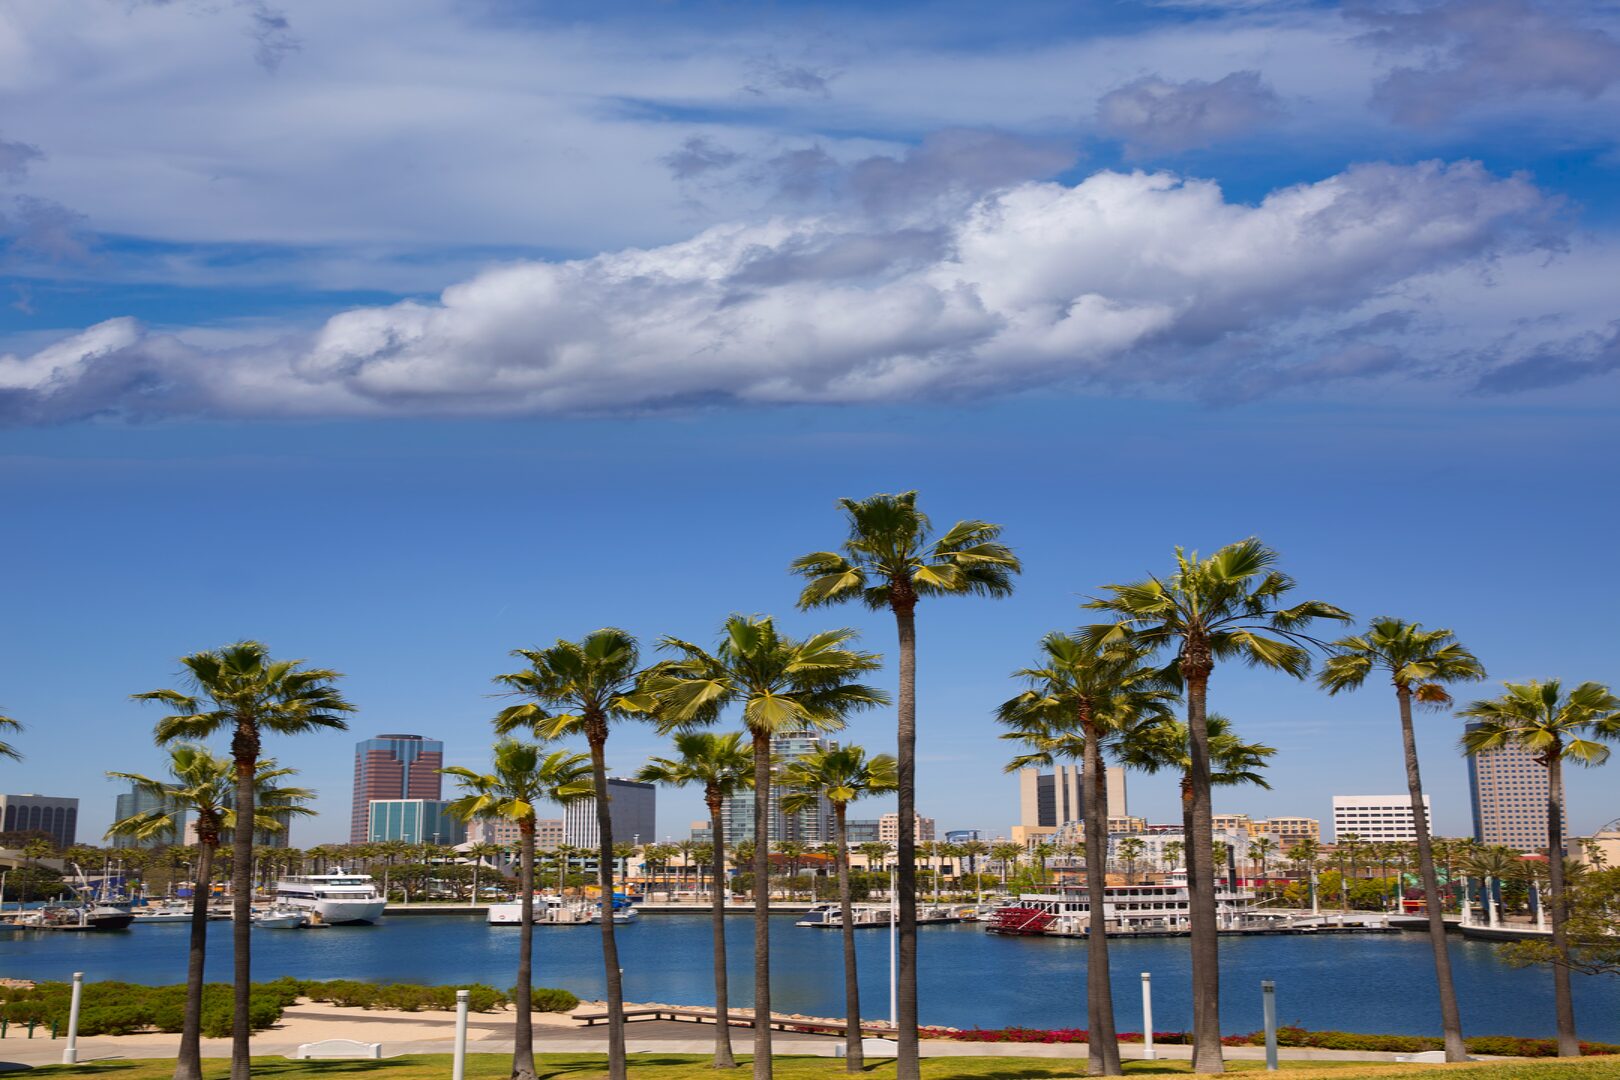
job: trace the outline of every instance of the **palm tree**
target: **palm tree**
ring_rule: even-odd
[[[1001,865],[1001,883],[1004,889],[1007,882],[1008,866],[1016,863],[1025,852],[1023,847],[1015,843],[1004,841],[992,845],[989,855]]]
[[[1136,865],[1145,852],[1146,846],[1141,839],[1134,837],[1125,837],[1118,842],[1117,849],[1117,856],[1126,868],[1127,881],[1132,884],[1136,884]]]
[[[864,749],[856,745],[812,752],[786,765],[779,780],[785,789],[781,802],[783,814],[818,810],[823,799],[831,803],[834,819],[834,857],[838,879],[846,1006],[846,1071],[853,1073],[865,1071],[850,878],[846,819],[849,804],[861,798],[892,792],[898,788],[897,762],[892,756],[880,754],[868,759]]]
[[[185,814],[195,815],[200,867],[192,895],[187,987],[175,1080],[201,1080],[200,1037],[209,895],[206,883],[212,878],[214,858],[224,831],[237,831],[238,820],[234,812],[235,768],[230,760],[213,755],[202,747],[182,743],[168,747],[170,779],[156,779],[135,773],[109,771],[108,777],[131,782],[135,789],[156,801],[158,807],[115,821],[106,833],[107,838],[128,837],[144,844],[175,835]],[[306,789],[276,784],[295,770],[278,768],[273,758],[258,761],[254,779],[254,819],[248,833],[281,831],[288,816],[314,813],[303,804],[315,796]]]
[[[1161,849],[1164,862],[1168,867],[1169,871],[1173,873],[1181,863],[1185,852],[1185,841],[1167,841]]]
[[[1535,757],[1548,772],[1548,823],[1549,907],[1551,916],[1553,949],[1560,961],[1553,966],[1559,1056],[1579,1056],[1569,971],[1569,952],[1566,927],[1569,914],[1564,875],[1565,828],[1563,765],[1567,761],[1587,768],[1603,764],[1611,752],[1600,740],[1620,740],[1620,700],[1606,686],[1593,682],[1584,682],[1565,694],[1559,679],[1519,684],[1504,683],[1504,693],[1498,698],[1474,702],[1458,714],[1476,720],[1462,739],[1464,748],[1470,754],[1516,745]]]
[[[1206,718],[1207,685],[1218,660],[1237,660],[1304,678],[1311,666],[1307,646],[1320,644],[1303,631],[1318,618],[1349,620],[1347,613],[1319,600],[1282,607],[1283,597],[1295,587],[1292,579],[1273,567],[1278,555],[1253,537],[1221,548],[1206,560],[1177,548],[1175,572],[1166,579],[1151,577],[1140,582],[1105,586],[1106,597],[1091,601],[1087,606],[1109,612],[1121,620],[1118,626],[1101,630],[1106,639],[1125,636],[1150,647],[1175,650],[1175,668],[1186,689],[1192,799],[1188,854],[1193,982],[1194,1069],[1199,1072],[1224,1071],[1220,1041],[1218,929],[1212,869],[1211,780]]]
[[[1425,630],[1421,625],[1386,617],[1373,619],[1365,633],[1346,637],[1332,643],[1335,654],[1328,659],[1317,680],[1331,695],[1361,687],[1375,670],[1389,675],[1397,700],[1407,784],[1413,815],[1420,875],[1426,899],[1429,933],[1437,979],[1446,1061],[1455,1062],[1467,1060],[1451,968],[1427,811],[1423,793],[1413,720],[1413,701],[1442,708],[1452,701],[1445,684],[1484,679],[1484,666],[1447,629]]]
[[[1479,878],[1481,883],[1481,903],[1488,925],[1494,927],[1498,922],[1498,906],[1496,900],[1496,886],[1512,877],[1522,860],[1517,853],[1504,846],[1473,846],[1465,858],[1465,870],[1471,876]]]
[[[970,872],[973,876],[976,896],[976,903],[982,903],[982,882],[980,876],[979,858],[990,853],[990,846],[982,840],[970,840],[961,845],[962,854],[969,860]]]
[[[520,839],[519,887],[520,913],[520,946],[514,1000],[515,1011],[514,1052],[511,1080],[536,1080],[533,1046],[531,993],[533,982],[532,963],[534,871],[536,803],[548,801],[565,805],[594,797],[597,788],[589,779],[593,766],[588,756],[559,750],[547,753],[535,744],[504,738],[493,747],[491,771],[483,774],[461,766],[441,770],[456,780],[461,793],[448,807],[448,812],[466,822],[478,818],[500,818],[516,822]],[[611,910],[604,907],[603,922],[611,922]]]
[[[724,836],[723,808],[727,799],[752,785],[752,757],[740,733],[693,732],[677,733],[674,738],[676,758],[653,758],[636,774],[640,781],[676,787],[701,786],[713,837],[711,913],[716,1011],[714,1068],[734,1068],[735,1064],[729,1031],[729,994],[725,934],[725,859],[723,845],[719,842]],[[696,846],[686,841],[685,850],[689,859]]]
[[[348,727],[341,715],[355,710],[334,685],[340,674],[330,669],[303,667],[303,660],[273,660],[264,644],[244,640],[221,648],[187,655],[180,660],[191,693],[166,688],[133,696],[135,700],[158,702],[173,711],[156,723],[155,734],[158,744],[201,740],[228,730],[236,779],[234,811],[245,820],[255,820],[254,791],[263,734],[292,735]],[[231,1080],[251,1080],[250,1036],[252,861],[253,829],[232,830],[232,870],[234,987]]]
[[[1268,877],[1269,862],[1271,855],[1276,852],[1277,843],[1271,836],[1260,836],[1251,841],[1248,848],[1247,856],[1251,863],[1258,863],[1260,870],[1260,877],[1263,881]]]
[[[610,1080],[624,1080],[626,1070],[622,978],[611,911],[613,901],[616,852],[613,837],[604,748],[612,722],[643,715],[650,701],[637,691],[641,677],[638,643],[629,633],[613,627],[595,630],[578,642],[559,639],[548,649],[517,649],[511,654],[528,662],[528,668],[494,678],[508,693],[532,699],[502,710],[495,719],[495,730],[504,736],[522,728],[545,742],[583,733],[589,747],[599,839],[597,853],[602,906],[600,919],[608,1015],[608,1063]]]
[[[481,869],[486,865],[486,860],[490,860],[491,864],[498,866],[498,861],[504,849],[496,843],[481,841],[469,845],[462,854],[472,860],[473,871],[472,884],[472,903],[476,905],[479,900],[479,878]]]
[[[798,882],[800,863],[808,849],[804,843],[796,840],[785,840],[777,845],[777,853],[788,861],[788,891],[789,899],[796,899],[798,891]]]
[[[1000,541],[1001,527],[984,521],[963,520],[936,538],[929,519],[917,509],[915,490],[897,495],[879,494],[863,500],[842,499],[839,504],[847,518],[848,534],[839,552],[823,551],[802,556],[791,564],[792,572],[807,580],[798,604],[805,609],[860,599],[871,611],[890,609],[896,620],[899,651],[897,722],[899,787],[898,796],[898,903],[897,1080],[918,1080],[915,837],[916,655],[915,608],[921,597],[960,595],[1004,597],[1012,592],[1012,576],[1022,570],[1018,558]]]
[[[1116,1076],[1122,1072],[1113,1010],[1106,931],[1106,855],[1108,840],[1104,754],[1129,728],[1168,722],[1173,695],[1163,689],[1160,673],[1144,665],[1145,649],[1121,642],[1103,644],[1091,638],[1053,632],[1043,637],[1038,665],[1013,673],[1031,687],[998,707],[997,720],[1012,729],[1002,737],[1027,744],[1032,752],[1013,759],[1007,770],[1054,763],[1059,757],[1082,761],[1082,803],[1087,847],[1099,855],[1086,861],[1088,896],[1092,897],[1087,938],[1087,998],[1089,1039],[1088,1072]],[[1043,879],[1046,861],[1037,847]]]
[[[779,734],[807,730],[834,730],[842,726],[848,713],[888,703],[885,693],[855,680],[880,666],[879,656],[850,648],[857,635],[850,629],[827,631],[799,640],[780,634],[771,618],[734,615],[725,621],[717,648],[712,653],[681,639],[664,638],[661,647],[676,654],[648,684],[656,694],[660,723],[669,728],[714,722],[727,706],[740,705],[743,724],[752,738],[754,773],[754,849],[755,1009],[753,1071],[756,1080],[768,1080],[772,1071],[769,969],[769,905],[772,738]]]
[[[0,732],[19,732],[24,729],[21,723],[10,717],[0,714]],[[0,740],[0,756],[20,761],[22,754],[7,742]]]

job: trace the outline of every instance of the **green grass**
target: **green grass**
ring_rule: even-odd
[[[1383,1065],[1341,1062],[1284,1062],[1293,1080],[1320,1075],[1336,1080],[1433,1074],[1436,1070],[1466,1074],[1466,1080],[1620,1080],[1620,1060],[1590,1058],[1572,1062],[1520,1061],[1450,1066]],[[451,1073],[448,1055],[403,1057],[376,1061],[295,1062],[277,1058],[254,1059],[253,1076],[280,1080],[442,1080]],[[979,1080],[984,1077],[1011,1080],[1051,1080],[1082,1076],[1085,1068],[1073,1061],[1010,1057],[923,1058],[924,1080]],[[713,1080],[717,1075],[744,1078],[748,1070],[717,1074],[704,1056],[632,1054],[629,1071],[634,1080]],[[29,1074],[40,1077],[106,1076],[114,1080],[169,1080],[174,1068],[172,1059],[152,1061],[111,1061],[104,1064],[42,1067]],[[537,1070],[542,1080],[595,1080],[606,1075],[602,1054],[537,1054]],[[836,1059],[804,1057],[778,1057],[773,1073],[781,1080],[827,1080],[848,1075]],[[468,1080],[496,1080],[510,1075],[510,1059],[504,1055],[472,1054],[467,1059]],[[1186,1061],[1126,1062],[1129,1075],[1188,1073]],[[870,1062],[863,1075],[881,1080],[894,1076],[893,1059]],[[203,1062],[207,1080],[228,1077],[228,1062],[220,1058]],[[1262,1067],[1259,1061],[1228,1062],[1230,1071],[1253,1071]]]

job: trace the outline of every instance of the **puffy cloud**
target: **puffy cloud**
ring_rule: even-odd
[[[1401,366],[1385,349],[1346,347],[1322,327],[1421,277],[1548,241],[1555,205],[1522,178],[1498,178],[1473,162],[1362,166],[1320,181],[1277,190],[1255,206],[1228,202],[1216,184],[1159,173],[1098,173],[1075,185],[1026,182],[944,213],[932,228],[873,233],[870,218],[827,215],[712,227],[683,242],[565,262],[525,262],[493,268],[444,291],[437,301],[355,309],[333,317],[314,334],[222,349],[187,343],[187,336],[142,333],[126,320],[107,323],[29,356],[0,356],[0,412],[14,422],[61,420],[107,411],[141,415],[467,414],[506,415],[624,411],[703,403],[849,403],[966,397],[1063,382],[1158,383],[1212,395],[1236,371],[1255,387],[1238,397],[1299,384],[1387,375]],[[1267,383],[1251,358],[1281,356],[1312,336],[1326,343],[1277,363],[1294,367]]]
[[[45,157],[38,147],[27,143],[0,139],[0,178],[19,180],[25,175],[30,164]]]
[[[1413,8],[1392,8],[1363,0],[1347,5],[1346,16],[1371,27],[1366,40],[1389,51],[1424,50],[1422,66],[1397,66],[1374,87],[1373,103],[1401,123],[1417,126],[1434,125],[1477,103],[1540,91],[1571,93],[1593,100],[1620,79],[1620,43],[1599,28],[1581,24],[1560,7],[1523,0],[1440,0]]]
[[[1284,115],[1280,99],[1256,71],[1238,71],[1213,82],[1194,80],[1174,84],[1156,76],[1141,77],[1101,97],[1096,111],[1100,125],[1107,133],[1126,141],[1132,155],[1180,151],[1208,146],[1220,140],[1247,133]]]

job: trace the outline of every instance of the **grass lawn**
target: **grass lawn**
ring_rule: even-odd
[[[1620,1059],[1590,1058],[1574,1062],[1541,1061],[1440,1066],[1385,1065],[1352,1063],[1284,1062],[1293,1080],[1319,1075],[1336,1080],[1370,1077],[1432,1075],[1437,1069],[1466,1075],[1466,1080],[1620,1080]],[[253,1076],[284,1080],[443,1080],[451,1074],[451,1059],[447,1055],[405,1057],[374,1061],[296,1062],[278,1058],[254,1059]],[[925,1080],[978,1080],[982,1078],[1041,1080],[1084,1076],[1083,1063],[1010,1057],[923,1058],[921,1071]],[[631,1054],[629,1074],[636,1080],[713,1080],[717,1076],[747,1077],[747,1070],[718,1074],[708,1066],[706,1056]],[[173,1073],[173,1061],[113,1061],[102,1064],[42,1067],[31,1072],[38,1077],[106,1076],[112,1080],[167,1080]],[[537,1072],[548,1080],[595,1080],[606,1075],[602,1055],[537,1055]],[[830,1080],[848,1075],[835,1058],[779,1057],[773,1073],[781,1080]],[[511,1059],[501,1055],[473,1054],[466,1059],[468,1080],[495,1080],[509,1076]],[[1188,1073],[1186,1061],[1126,1062],[1128,1075]],[[894,1076],[893,1059],[870,1062],[864,1075],[879,1080]],[[204,1060],[204,1074],[210,1080],[229,1076],[227,1060]],[[1227,1063],[1231,1071],[1256,1071],[1263,1063],[1245,1061]]]

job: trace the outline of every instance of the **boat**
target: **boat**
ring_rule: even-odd
[[[542,895],[534,897],[532,921],[533,925],[588,925],[591,921],[591,907],[584,901],[569,901],[557,895]],[[522,925],[521,902],[513,902],[489,905],[485,921],[490,925]]]
[[[1018,936],[1086,936],[1090,922],[1090,902],[1084,885],[1059,885],[1049,892],[1024,894],[1002,901],[992,912],[985,928],[989,933]],[[1106,887],[1104,899],[1108,933],[1127,935],[1135,933],[1181,935],[1190,931],[1190,898],[1186,882],[1172,882],[1164,884],[1136,884]],[[1255,898],[1252,892],[1218,884],[1216,891],[1218,927],[1225,932],[1254,929],[1267,923],[1251,914]]]
[[[302,928],[309,922],[309,915],[306,911],[291,907],[277,906],[253,912],[252,923],[256,928],[271,929]]]
[[[98,902],[88,906],[84,911],[84,922],[94,930],[123,930],[129,928],[133,922],[134,916],[128,905],[109,902]]]
[[[611,913],[611,921],[618,926],[636,921],[639,917],[639,912],[633,907],[627,905],[623,907],[615,907]],[[590,922],[598,924],[602,921],[602,913],[599,908],[591,911],[589,917]]]
[[[157,906],[144,908],[133,912],[133,925],[146,925],[189,922],[193,916],[189,903],[182,901],[173,901]]]
[[[381,917],[386,907],[386,899],[379,894],[370,875],[344,872],[340,869],[326,874],[294,875],[279,879],[274,890],[276,907],[295,909],[308,914],[311,921],[327,925],[369,924]]]
[[[50,905],[31,911],[15,919],[14,926],[19,929],[74,931],[111,931],[128,929],[135,916],[127,909],[111,904]]]
[[[888,927],[895,916],[888,904],[852,904],[851,909],[853,927],[859,928]],[[841,909],[839,903],[821,903],[812,906],[794,925],[818,928],[837,929],[843,927]],[[947,905],[922,904],[917,907],[917,925],[952,923],[963,921],[963,916],[958,908]]]

